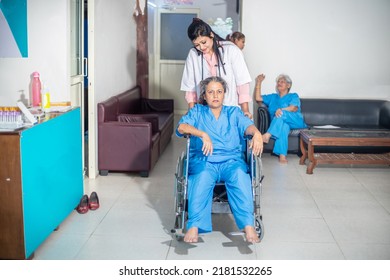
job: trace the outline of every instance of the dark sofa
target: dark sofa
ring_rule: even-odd
[[[109,171],[140,172],[141,177],[147,177],[162,153],[170,142],[174,127],[174,101],[171,99],[147,99],[141,97],[141,88],[137,86],[133,88],[110,98],[103,102],[98,103],[98,169],[100,175],[107,175]]]
[[[301,98],[301,110],[307,125],[311,129],[315,126],[333,125],[341,128],[338,129],[363,130],[390,130],[390,101],[382,100],[346,99],[325,99]],[[353,147],[351,148],[341,147],[322,148],[328,152],[382,152],[389,151],[389,148],[381,147]],[[265,133],[269,126],[270,118],[268,108],[263,104],[258,108],[257,125],[261,133]],[[299,140],[299,130],[292,130],[289,135],[288,144],[288,153],[300,153]],[[269,143],[264,146],[264,151],[269,152],[273,150],[274,140],[271,139]]]

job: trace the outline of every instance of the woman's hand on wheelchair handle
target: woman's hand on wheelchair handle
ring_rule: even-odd
[[[250,119],[254,119],[253,118],[252,114],[248,111],[243,113],[245,114],[244,115]]]

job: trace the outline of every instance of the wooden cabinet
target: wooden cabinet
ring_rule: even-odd
[[[59,114],[49,114],[47,120],[28,128],[13,132],[0,132],[0,259],[30,259],[37,248],[60,224],[75,208],[83,194],[83,177],[80,109],[76,108],[68,112]]]

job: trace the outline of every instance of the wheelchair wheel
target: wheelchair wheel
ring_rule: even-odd
[[[262,220],[261,209],[262,182],[264,177],[262,173],[262,162],[261,157],[256,157],[253,166],[252,177],[253,191],[254,199],[255,221],[255,229],[260,240],[260,241],[263,239],[264,235],[264,225]]]
[[[256,217],[255,222],[255,229],[260,240],[261,241],[263,239],[264,235],[264,225],[262,221],[262,216],[258,217]]]
[[[175,178],[175,182],[174,195],[175,196],[174,203],[175,218],[174,227],[171,231],[172,235],[173,233],[178,241],[183,237],[184,226],[185,222],[187,213],[186,212],[186,203],[187,189],[186,166],[186,157],[184,151],[181,156],[178,158],[177,162]]]

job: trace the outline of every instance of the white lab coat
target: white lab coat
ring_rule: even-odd
[[[220,44],[224,47],[220,50],[226,73],[225,75],[221,66],[219,71],[217,66],[217,75],[225,79],[227,83],[227,88],[223,104],[229,106],[238,106],[238,96],[236,87],[251,82],[251,78],[242,52],[238,47],[231,42],[225,41],[221,41]],[[187,57],[183,73],[180,90],[185,91],[196,91],[199,99],[200,93],[200,89],[199,85],[201,80],[211,76],[207,63],[203,56],[198,54],[195,48],[191,48]],[[203,60],[203,78],[202,75],[202,58]]]

